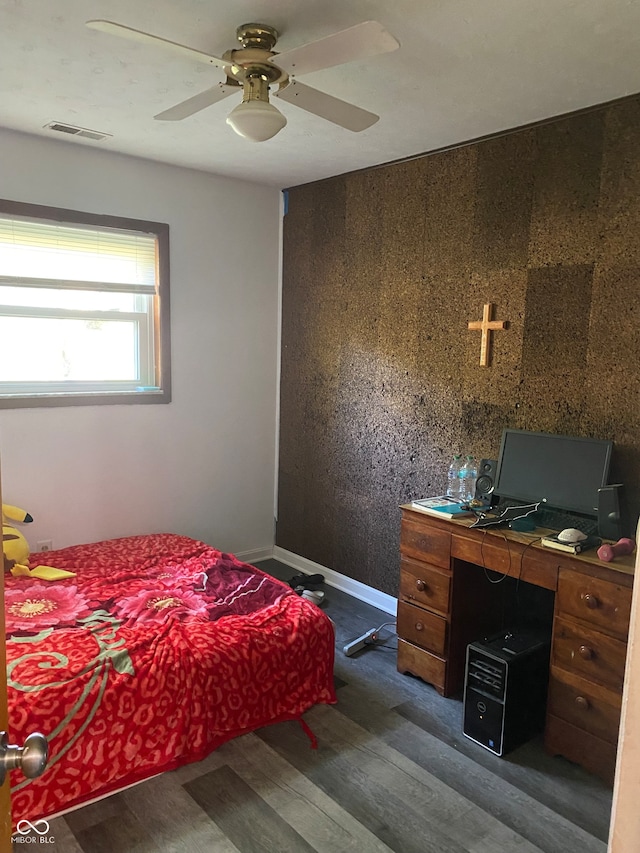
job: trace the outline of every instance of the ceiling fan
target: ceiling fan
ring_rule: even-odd
[[[250,23],[241,25],[235,33],[242,47],[225,51],[221,58],[163,38],[106,20],[90,20],[85,23],[90,28],[139,42],[161,46],[188,58],[220,68],[226,76],[226,80],[154,116],[159,121],[179,121],[243,89],[242,102],[233,109],[227,118],[227,122],[237,134],[253,141],[264,141],[276,135],[286,124],[286,117],[268,101],[270,87],[279,84],[274,96],[353,132],[359,132],[373,125],[380,116],[297,81],[297,76],[395,50],[399,47],[399,42],[376,21],[366,21],[318,40],[281,53],[273,51],[279,35],[275,28],[264,24]]]

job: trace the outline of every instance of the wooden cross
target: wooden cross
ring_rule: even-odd
[[[483,308],[483,317],[481,321],[472,321],[468,322],[468,330],[480,330],[482,333],[481,339],[480,362],[480,366],[487,367],[489,364],[490,332],[494,330],[506,329],[509,322],[505,321],[490,320],[493,307],[493,303],[486,303]]]

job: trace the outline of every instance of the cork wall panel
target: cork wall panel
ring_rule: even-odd
[[[424,236],[422,266],[425,274],[449,274],[452,278],[467,274],[472,267],[474,254],[473,244],[475,212],[477,151],[469,147],[442,153],[432,158],[429,163],[422,159],[414,162],[419,165],[424,192],[421,201]]]
[[[531,211],[536,173],[538,143],[535,130],[487,141],[481,146],[475,146],[477,162],[477,180],[475,188],[476,226],[474,230],[474,248],[472,270],[477,275],[507,268],[527,268],[529,252]]]
[[[640,158],[638,154],[638,128],[640,124],[640,99],[632,99],[614,109],[607,110],[604,114],[604,141],[599,212],[599,229],[602,235],[602,259],[608,265],[640,266],[640,240],[636,239],[640,231]]]
[[[415,497],[442,492],[450,456],[457,451],[495,459],[504,427],[611,438],[616,442],[612,480],[627,482],[633,518],[640,511],[640,281],[640,151],[640,100],[634,100],[414,161],[347,175],[290,190],[284,229],[281,398],[277,545],[395,596],[398,588],[399,505]],[[508,321],[508,329],[493,332],[490,367],[480,367],[480,333],[466,329],[468,321],[480,319],[485,302],[495,303],[495,318]]]
[[[640,474],[638,462],[640,433],[640,265],[596,265],[594,276],[589,343],[584,381],[585,395],[581,423],[583,434],[598,434],[603,437],[614,436],[616,444],[611,475],[612,482],[626,483],[633,518],[636,518],[640,501]]]
[[[537,150],[535,181],[531,223],[528,266],[584,264],[594,262],[600,250],[598,228],[598,218],[602,157],[604,113],[589,113],[541,127],[536,130]]]
[[[524,424],[536,419],[537,429],[547,432],[574,435],[581,435],[581,414],[584,409],[585,383],[575,381],[576,375],[586,376],[592,293],[593,265],[552,265],[532,268],[528,271],[522,347],[522,383],[520,391],[520,421]],[[544,400],[544,408],[540,407],[540,400]]]

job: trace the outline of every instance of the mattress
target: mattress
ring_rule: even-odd
[[[226,741],[271,723],[299,719],[314,704],[336,702],[333,680],[334,638],[332,622],[323,611],[268,574],[200,541],[172,534],[157,534],[116,539],[32,555],[30,567],[45,563],[74,572],[76,576],[53,582],[5,574],[5,603],[10,742],[20,744],[34,730],[47,735],[50,753],[47,768],[39,778],[28,780],[18,771],[11,772],[13,821],[47,818],[151,776],[200,759]]]

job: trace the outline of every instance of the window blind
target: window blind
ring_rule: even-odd
[[[156,288],[156,262],[157,240],[155,235],[145,233],[25,219],[18,217],[0,217],[0,281],[34,287],[51,286],[54,281],[58,287],[73,289],[81,288],[144,293],[154,293]]]

